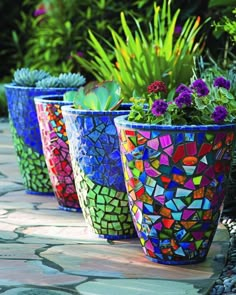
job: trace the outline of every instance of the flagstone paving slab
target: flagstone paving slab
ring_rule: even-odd
[[[180,282],[174,281],[176,282],[171,281],[143,279],[121,279],[123,280],[115,279],[95,279],[97,280],[86,282],[81,284],[76,288],[81,295],[93,295],[91,294],[102,295],[106,294],[117,295],[125,294],[134,295],[155,295],[159,294],[168,295],[199,295],[199,288],[196,288],[191,284]]]
[[[76,276],[64,273],[60,271],[50,267],[43,265],[42,261],[18,260],[11,260],[1,260],[0,273],[0,283],[1,287],[4,286],[21,286],[21,287],[25,284],[31,284],[37,286],[42,286],[65,285],[78,284],[86,280],[88,278],[84,277]]]

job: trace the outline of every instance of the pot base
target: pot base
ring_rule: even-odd
[[[81,208],[77,208],[65,207],[60,205],[57,207],[61,210],[71,212],[77,212],[82,213],[82,212]]]
[[[165,265],[182,265],[195,264],[200,263],[204,261],[205,261],[206,257],[205,257],[201,259],[185,260],[179,261],[175,261],[161,260],[154,258],[151,257],[146,255],[145,257],[152,262],[153,262]]]
[[[137,234],[129,235],[105,235],[107,234],[103,235],[99,234],[98,237],[101,238],[107,239],[110,240],[119,240],[128,239],[137,238]]]
[[[51,196],[55,196],[54,193],[55,192],[41,192],[29,190],[25,190],[26,193],[29,194],[36,195]]]

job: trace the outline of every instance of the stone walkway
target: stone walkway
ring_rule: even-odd
[[[13,294],[32,295],[40,294],[45,295],[49,294],[113,295],[152,295],[157,294],[172,295],[182,295],[209,294],[211,288],[223,269],[228,249],[229,234],[226,228],[220,224],[206,261],[195,265],[179,266],[169,266],[153,263],[146,259],[144,255],[138,240],[134,239],[111,242],[97,237],[88,230],[81,213],[63,211],[58,209],[58,204],[54,197],[40,196],[25,194],[7,122],[0,122],[0,294],[13,295]]]

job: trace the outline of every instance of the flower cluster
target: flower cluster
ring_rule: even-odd
[[[165,84],[161,81],[155,81],[147,87],[147,93],[145,98],[133,99],[133,105],[128,119],[132,121],[155,124],[180,125],[220,124],[234,122],[236,121],[236,102],[234,97],[230,92],[230,81],[223,77],[218,77],[210,84],[200,78],[195,80],[188,86],[181,83],[176,89],[176,95],[172,100],[168,100],[167,95],[167,89]],[[144,101],[148,102],[145,107]]]

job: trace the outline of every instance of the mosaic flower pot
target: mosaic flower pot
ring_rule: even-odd
[[[133,221],[145,255],[152,261],[165,264],[190,264],[203,261],[206,257],[215,233],[221,213],[227,185],[235,138],[235,125],[181,126],[162,126],[136,123],[127,121],[125,116],[115,118],[115,124],[119,134],[121,157],[124,170],[124,175]]]
[[[69,90],[68,88],[51,88],[45,89],[30,87],[22,87],[6,84],[5,89],[7,99],[10,123],[14,146],[17,156],[20,170],[24,185],[27,193],[32,194],[53,194],[53,191],[48,172],[42,148],[42,144],[36,110],[34,102],[34,97],[42,95],[57,94],[62,94]]]
[[[61,107],[64,105],[69,105],[73,103],[63,101],[63,95],[60,96],[56,95],[50,95],[46,96],[35,97],[35,101],[36,108],[39,124],[44,154],[50,177],[53,189],[59,205],[59,208],[69,211],[81,211],[79,202],[75,186],[69,151],[68,139]]]
[[[114,123],[114,117],[121,114],[128,114],[130,105],[124,105],[120,111],[90,111],[74,109],[72,106],[63,106],[62,110],[68,135],[70,152],[76,187],[84,217],[93,232],[104,238],[111,239],[123,239],[132,237],[136,235],[128,205],[128,201],[121,163],[117,133]]]

